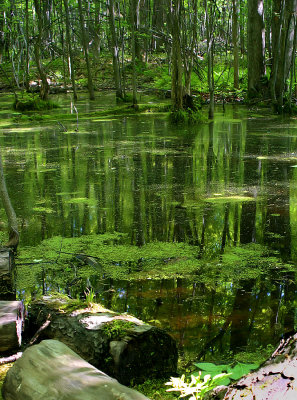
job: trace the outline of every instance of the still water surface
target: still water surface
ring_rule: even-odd
[[[75,237],[92,233],[121,232],[127,234],[128,243],[140,246],[152,242],[183,242],[196,246],[198,258],[205,262],[205,273],[209,272],[208,262],[231,248],[250,243],[258,243],[278,252],[280,259],[295,265],[297,256],[297,119],[282,119],[261,111],[228,105],[224,113],[218,108],[213,122],[204,125],[180,127],[171,125],[165,115],[151,114],[101,120],[95,116],[79,121],[79,131],[75,132],[76,124],[59,117],[59,113],[72,111],[70,98],[64,97],[59,100],[63,107],[52,122],[2,123],[0,141],[7,184],[21,227],[20,253],[25,246],[37,245],[43,240],[54,236]],[[226,276],[224,281],[180,278],[129,280],[97,280],[90,275],[74,295],[90,284],[97,293],[97,299],[109,307],[121,312],[128,312],[167,329],[177,340],[181,350],[190,356],[201,354],[220,358],[230,351],[235,352],[277,342],[281,336],[296,328],[296,276],[294,268],[290,272],[276,273],[271,270],[254,279],[243,275],[234,282],[234,276]],[[101,95],[99,100],[91,105],[83,98],[77,105],[78,111],[92,111],[114,103],[112,95]],[[40,290],[54,289],[64,291],[64,287],[47,284],[47,276],[43,276]],[[59,122],[66,126],[68,132],[63,132]],[[0,216],[5,220],[3,209]]]

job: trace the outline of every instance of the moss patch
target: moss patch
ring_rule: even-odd
[[[13,363],[8,363],[10,364],[0,365],[0,400],[2,400],[3,399],[2,394],[2,386],[7,373],[10,368],[12,367]]]
[[[38,97],[30,96],[31,95],[26,95],[21,98],[14,101],[13,106],[14,110],[23,112],[26,111],[38,111],[49,110],[60,107],[57,104],[52,101],[48,100],[43,100]]]

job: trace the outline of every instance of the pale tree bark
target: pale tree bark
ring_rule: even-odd
[[[29,46],[29,0],[26,0],[25,5],[25,33],[26,47],[25,66],[25,86],[27,91],[28,91],[30,87],[29,78],[29,63],[30,59]]]
[[[115,80],[116,96],[117,98],[122,99],[123,97],[123,92],[121,82],[120,66],[119,55],[119,50],[117,37],[115,25],[115,11],[114,0],[109,0],[109,19],[110,41],[110,49],[112,54],[113,64],[114,82]]]
[[[249,97],[257,97],[261,89],[261,79],[265,74],[264,52],[265,46],[264,10],[264,5],[263,0],[248,0],[248,43],[247,47],[248,55],[248,93]]]
[[[214,10],[214,6],[211,2],[209,5],[207,0],[205,0],[205,14],[206,26],[207,46],[207,50],[208,72],[208,82],[210,98],[209,109],[209,119],[213,119],[214,115],[214,73],[213,69],[214,55],[214,45],[213,30]]]
[[[81,0],[78,0],[78,9],[80,22],[81,34],[82,43],[84,52],[87,70],[88,87],[89,95],[90,100],[94,100],[95,98],[93,83],[92,76],[91,67],[89,57],[89,47],[86,32],[84,19],[83,15],[82,2]]]
[[[71,42],[70,31],[70,24],[69,13],[68,0],[63,0],[64,4],[65,13],[66,29],[66,40],[68,52],[70,68],[71,81],[72,85],[74,100],[77,100],[77,96],[75,80],[75,74],[73,58],[73,54]]]
[[[12,247],[15,252],[19,242],[19,238],[18,225],[16,215],[10,200],[7,189],[3,170],[2,157],[0,152],[0,196],[8,221],[8,228],[9,240],[6,246],[8,247]]]
[[[136,4],[140,1],[138,0],[131,0],[130,3],[131,36],[132,58],[132,65],[133,69],[132,74],[132,80],[133,98],[132,102],[134,107],[138,106],[137,105],[137,90],[136,57],[136,41],[135,32],[138,27],[139,21],[139,4]]]
[[[172,0],[171,7],[171,21],[172,43],[172,67],[171,76],[172,74],[171,87],[172,89],[171,94],[173,109],[175,111],[183,109],[183,84],[182,80],[183,74],[182,62],[181,47],[180,23],[181,11],[181,0]]]
[[[42,64],[40,51],[42,47],[43,29],[43,21],[40,7],[40,3],[39,0],[34,0],[34,6],[36,13],[37,18],[38,32],[35,40],[34,47],[34,52],[36,65],[40,76],[41,82],[41,87],[40,96],[42,100],[47,100],[49,93],[49,86],[46,73]]]
[[[193,66],[194,51],[197,41],[197,26],[198,22],[197,7],[197,0],[192,0],[192,2],[188,2],[188,7],[192,6],[192,10],[188,9],[187,12],[189,20],[189,28],[188,26],[189,33],[188,35],[189,37],[187,41],[187,34],[184,30],[184,40],[183,59],[184,65],[185,87],[185,94],[191,96],[191,78]]]
[[[233,53],[233,67],[234,71],[233,75],[234,81],[234,87],[235,89],[239,89],[239,56],[238,35],[238,0],[232,0],[232,31]]]

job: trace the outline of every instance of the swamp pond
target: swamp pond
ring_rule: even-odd
[[[25,300],[43,293],[60,292],[80,298],[89,289],[96,300],[111,309],[132,314],[139,318],[168,330],[177,341],[181,353],[190,358],[222,359],[231,354],[265,348],[296,329],[297,193],[297,119],[274,116],[266,111],[237,106],[218,107],[213,122],[197,125],[176,126],[169,122],[168,115],[159,113],[104,117],[91,112],[115,106],[113,94],[100,94],[94,103],[89,103],[85,95],[77,103],[79,128],[76,133],[76,118],[68,119],[64,116],[75,112],[70,96],[58,97],[61,108],[50,112],[40,122],[34,114],[28,118],[10,110],[11,96],[1,95],[0,100],[2,111],[0,142],[7,187],[19,221],[21,238],[18,251],[16,284],[18,297]],[[6,215],[1,208],[2,229],[5,230]],[[85,112],[91,113],[87,118],[82,117]]]

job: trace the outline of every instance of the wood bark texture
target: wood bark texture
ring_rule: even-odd
[[[23,354],[8,371],[2,390],[4,400],[48,400],[52,399],[75,400],[114,400],[118,399],[133,400],[147,400],[145,396],[132,389],[126,387],[120,384],[115,380],[95,368],[85,361],[68,347],[59,341],[53,340],[46,340],[27,349]]]
[[[21,342],[23,321],[23,306],[21,302],[17,301],[0,301],[0,352],[4,352],[11,351],[16,349],[20,346]]]
[[[297,333],[295,335],[286,340],[283,340],[266,363],[258,370],[245,376],[236,383],[228,388],[227,392],[222,390],[209,396],[212,399],[235,400],[296,400],[297,396]]]
[[[151,377],[168,377],[176,372],[177,360],[177,350],[175,340],[161,329],[145,324],[136,318],[114,313],[108,309],[98,313],[88,309],[68,313],[61,311],[64,301],[45,297],[41,300],[33,303],[29,312],[29,320],[34,332],[47,321],[51,321],[40,334],[38,339],[57,339],[66,344],[83,358],[96,367],[119,380],[122,384],[128,384],[132,378],[134,382],[141,382]],[[112,328],[113,322],[131,322],[121,333]]]

